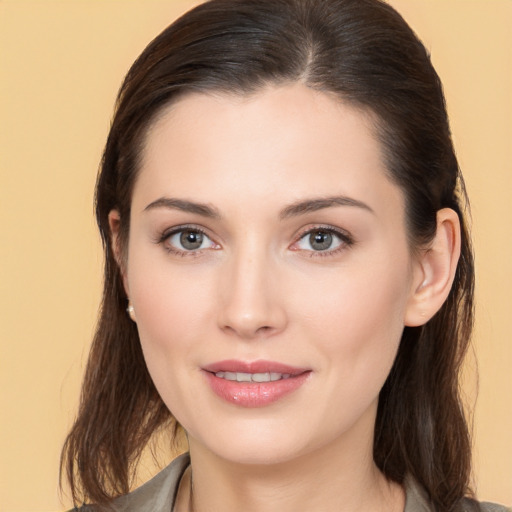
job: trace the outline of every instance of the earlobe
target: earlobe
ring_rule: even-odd
[[[416,262],[415,275],[412,293],[408,303],[404,322],[406,326],[419,326],[424,324],[437,313],[449,295],[455,275],[460,254],[461,239],[459,218],[454,210],[447,208],[437,211],[437,225],[436,234],[428,248],[423,251]]]
[[[136,323],[136,318],[134,306],[132,304],[130,300],[129,299],[128,305],[126,310],[131,320]]]
[[[122,253],[120,238],[121,218],[118,210],[111,210],[108,216],[111,238],[111,247],[113,254],[122,276],[124,288],[127,295],[129,297],[128,281],[127,283],[125,260]]]

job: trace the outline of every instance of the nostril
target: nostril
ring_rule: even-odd
[[[217,319],[217,324],[224,333],[246,339],[252,339],[272,336],[282,330],[287,323],[287,316],[279,295],[262,278],[261,273],[256,272],[254,276],[247,278],[247,273],[238,272],[235,279],[231,280],[229,286],[223,288],[216,307]],[[246,276],[243,280],[241,276]]]

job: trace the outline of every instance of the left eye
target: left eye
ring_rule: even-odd
[[[183,229],[170,235],[167,240],[169,245],[173,248],[182,251],[194,251],[213,247],[214,243],[212,241],[207,235],[200,231],[192,229]]]
[[[331,231],[324,229],[316,229],[307,233],[298,241],[296,245],[298,249],[303,250],[320,252],[325,251],[334,250],[341,246],[344,242],[341,236]]]

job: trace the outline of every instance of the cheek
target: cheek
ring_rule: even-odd
[[[172,346],[178,344],[187,342],[193,334],[203,331],[205,317],[211,314],[211,300],[207,299],[205,290],[191,286],[182,280],[175,280],[169,279],[135,289],[133,299],[137,314],[137,323],[142,340],[149,340],[156,345]]]
[[[138,330],[145,361],[152,379],[163,400],[172,413],[186,423],[190,404],[194,403],[201,390],[198,386],[198,381],[190,377],[197,372],[198,356],[207,344],[209,338],[206,318],[212,318],[212,300],[208,298],[211,292],[208,282],[193,273],[170,271],[169,265],[137,265],[137,258],[133,257],[130,279],[132,298],[136,313]]]
[[[202,269],[193,265],[170,265],[165,252],[159,253],[152,248],[147,251],[134,247],[130,255],[128,271],[131,299],[136,312],[137,324],[141,341],[146,357],[159,357],[165,352],[183,350],[183,347],[190,347],[192,337],[202,336],[206,325],[205,318],[212,316],[212,289],[211,276]]]
[[[408,260],[404,258],[402,262],[393,262],[391,258],[378,263],[350,268],[349,272],[339,272],[310,290],[297,308],[303,311],[304,327],[328,357],[335,359],[352,373],[357,373],[360,369],[360,375],[374,371],[380,374],[380,378],[386,377],[396,354],[404,326],[404,317],[409,294]]]
[[[402,326],[405,308],[408,300],[408,292],[409,286],[407,277],[400,273],[394,274],[388,270],[380,273],[376,267],[372,269],[352,269],[345,274],[327,281],[321,286],[310,287],[309,291],[302,306],[310,311],[308,316],[312,319],[317,318],[323,330],[331,328],[335,331],[341,330],[345,332],[360,329],[364,330],[382,328],[398,324]]]

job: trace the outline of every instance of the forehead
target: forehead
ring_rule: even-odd
[[[224,198],[231,200],[239,194],[269,201],[279,191],[282,197],[287,192],[291,199],[298,199],[304,195],[331,195],[335,193],[365,196],[367,200],[375,200],[379,194],[397,193],[396,187],[388,179],[372,116],[368,113],[350,106],[330,95],[313,90],[301,84],[269,87],[247,96],[220,94],[191,94],[179,100],[161,113],[150,128],[146,137],[139,178],[135,187],[136,196],[143,196],[148,201],[158,194],[194,196],[198,200],[207,201]]]
[[[247,143],[251,140],[254,145],[263,140],[268,148],[271,136],[280,135],[276,142],[284,151],[286,143],[298,142],[300,138],[309,139],[310,143],[303,150],[317,146],[322,141],[327,146],[334,140],[326,136],[327,132],[333,132],[347,140],[357,138],[359,143],[368,142],[377,149],[376,127],[375,116],[369,111],[349,105],[331,93],[326,93],[314,90],[300,83],[286,85],[265,87],[249,94],[215,92],[201,93],[189,93],[181,97],[159,113],[148,130],[145,141],[145,157],[165,138],[175,140],[181,137],[182,143],[191,134],[201,138],[202,148],[217,147],[223,143],[238,143],[243,139]],[[294,152],[300,152],[300,148],[296,146]]]

